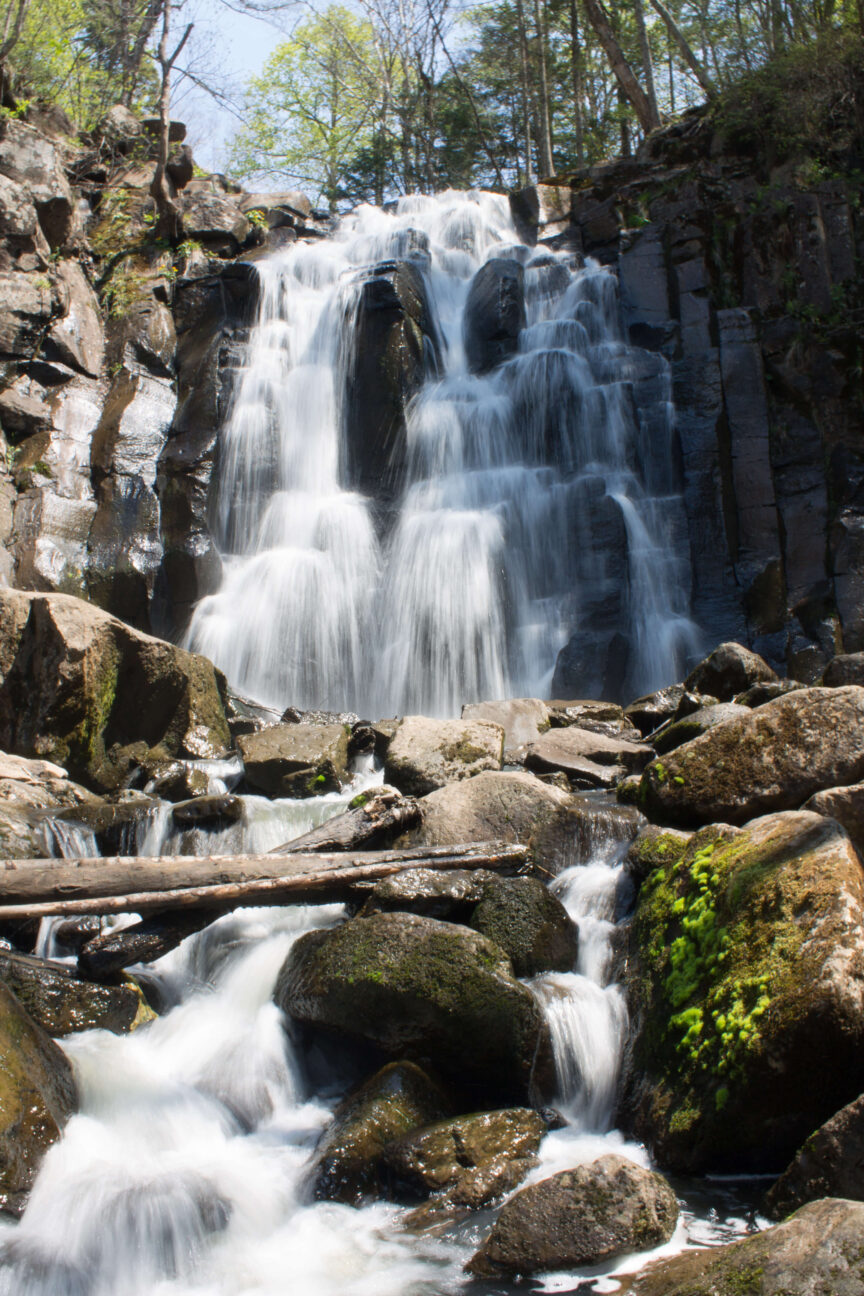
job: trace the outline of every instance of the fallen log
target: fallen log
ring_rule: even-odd
[[[274,849],[269,853],[283,855],[316,851],[356,850],[374,846],[379,848],[399,834],[417,825],[421,817],[421,811],[415,799],[404,796],[395,789],[386,786],[372,790],[360,805],[330,819],[309,832]]]
[[[4,860],[0,864],[0,919],[80,914],[141,913],[197,906],[209,908],[266,905],[340,903],[349,898],[356,886],[377,881],[409,868],[473,868],[517,870],[528,861],[528,847],[495,843],[478,843],[461,846],[419,847],[411,849],[345,854],[186,856],[148,858],[134,857],[46,860]]]

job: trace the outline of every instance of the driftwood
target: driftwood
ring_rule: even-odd
[[[344,902],[358,884],[371,883],[409,868],[454,868],[517,869],[527,861],[527,847],[494,843],[479,843],[461,846],[420,847],[401,851],[362,852],[353,854],[243,855],[200,857],[120,857],[50,860],[5,860],[0,863],[0,919],[61,915],[142,912],[197,907],[219,907]]]
[[[362,805],[330,819],[304,835],[274,849],[271,853],[282,855],[320,851],[357,850],[363,847],[381,847],[399,834],[417,825],[422,817],[416,800],[404,796],[395,789],[385,787],[370,794]]]

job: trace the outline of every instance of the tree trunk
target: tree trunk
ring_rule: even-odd
[[[655,122],[650,102],[627,61],[611,27],[608,16],[600,0],[584,0],[587,15],[617,79],[622,92],[632,105],[642,130],[647,134],[653,129]]]
[[[533,153],[530,116],[530,83],[527,38],[524,17],[523,0],[516,0],[516,6],[520,54],[520,66],[523,112],[523,129],[525,156],[525,171],[526,185],[533,184]]]
[[[271,851],[270,854],[285,856],[291,854],[324,851],[353,850],[374,845],[379,848],[387,841],[419,823],[421,815],[417,802],[412,798],[404,797],[394,789],[386,788],[372,795],[362,806],[334,817],[307,833]]]
[[[335,903],[344,901],[358,884],[371,883],[409,868],[519,868],[529,857],[526,846],[479,843],[448,847],[419,847],[408,850],[295,856],[251,855],[200,857],[122,857],[52,860],[3,860],[1,919],[57,915],[155,912],[178,908],[232,908],[240,906]]]
[[[172,69],[192,30],[192,24],[187,25],[183,36],[171,55],[168,54],[171,6],[170,2],[165,2],[162,13],[163,23],[157,58],[161,69],[161,85],[159,103],[159,115],[160,127],[157,163],[150,191],[156,205],[157,212],[156,235],[176,244],[183,239],[182,215],[166,173],[170,147],[170,81]]]
[[[661,0],[648,0],[664,22],[670,35],[678,47],[684,61],[694,74],[708,97],[714,97],[717,93],[715,85],[702,64],[696,57],[686,38],[670,12]]]
[[[548,178],[554,174],[551,119],[546,52],[546,36],[543,9],[543,0],[534,0],[534,11],[538,53],[541,165],[544,173]]]
[[[577,0],[570,0],[571,72],[571,76],[574,105],[574,117],[576,152],[576,159],[579,164],[585,164],[584,134],[584,120],[582,62],[582,52],[579,27]]]
[[[660,120],[654,76],[653,64],[645,21],[644,9],[642,0],[633,0],[633,4],[647,99],[651,110],[654,124],[652,128],[660,127]]]

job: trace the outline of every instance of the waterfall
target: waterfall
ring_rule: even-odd
[[[225,560],[222,587],[195,608],[186,643],[216,661],[237,688],[269,705],[393,714],[457,715],[463,702],[518,695],[548,696],[558,653],[569,642],[570,676],[582,696],[598,696],[604,689],[635,694],[678,678],[699,643],[689,616],[689,570],[674,455],[674,422],[668,366],[663,358],[630,346],[621,338],[616,275],[565,252],[519,244],[506,199],[491,194],[450,192],[432,197],[409,197],[384,210],[364,206],[344,219],[329,240],[292,245],[259,263],[260,303],[222,438],[215,530]],[[424,377],[408,403],[401,453],[386,488],[352,489],[349,447],[353,414],[346,396],[357,361],[358,318],[364,283],[407,263],[425,292]],[[472,279],[492,256],[522,266],[526,317],[516,352],[488,374],[470,373],[465,348],[465,308]]]

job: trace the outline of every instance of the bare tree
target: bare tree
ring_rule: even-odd
[[[584,0],[586,13],[611,66],[623,94],[633,107],[642,130],[647,134],[657,125],[656,113],[626,58],[616,37],[605,9],[600,0]]]
[[[654,127],[661,125],[658,107],[651,52],[645,21],[644,7],[642,0],[633,0],[633,6],[645,84],[646,95],[651,111]]]
[[[715,84],[705,69],[704,65],[696,57],[689,43],[669,10],[661,0],[649,0],[652,6],[664,22],[671,37],[675,42],[685,63],[694,74],[708,97],[714,96],[717,92]]]
[[[6,67],[8,57],[20,38],[31,0],[8,0],[0,36],[0,102],[5,101],[9,94],[9,80]]]
[[[162,32],[156,57],[161,71],[161,85],[159,103],[159,136],[157,162],[150,191],[157,208],[157,235],[176,243],[182,239],[183,233],[181,209],[173,193],[167,172],[167,165],[170,147],[170,112],[171,72],[193,29],[193,24],[188,24],[180,40],[170,55],[169,47],[171,12],[172,6],[169,0],[165,1],[162,14]]]

